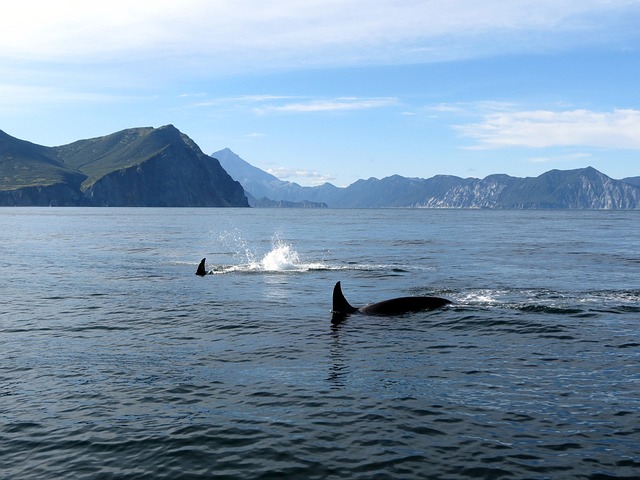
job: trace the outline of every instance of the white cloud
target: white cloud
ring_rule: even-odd
[[[72,103],[85,103],[89,102],[96,103],[128,102],[148,98],[146,97],[137,97],[130,95],[124,95],[100,93],[88,92],[78,92],[71,90],[53,87],[35,86],[4,84],[0,83],[0,110],[7,109],[11,107],[18,106],[22,107],[32,105]]]
[[[319,100],[312,100],[305,102],[290,103],[282,105],[268,105],[255,109],[256,114],[279,113],[306,113],[325,112],[348,111],[387,107],[398,104],[398,99],[393,97],[372,98],[340,97],[342,98]]]
[[[247,0],[113,0],[107,2],[88,2],[84,0],[22,0],[4,5],[0,22],[0,58],[24,61],[87,63],[123,62],[165,59],[208,66],[226,71],[236,68],[268,68],[294,64],[329,65],[361,63],[396,63],[466,57],[498,52],[555,48],[599,42],[600,32],[607,31],[609,36],[601,41],[611,41],[611,31],[618,38],[637,38],[635,23],[628,20],[640,14],[639,2],[624,0],[484,0],[405,0],[401,2],[344,0],[273,0],[266,2]]]
[[[581,161],[586,158],[590,158],[593,156],[588,153],[572,153],[574,154],[559,155],[553,156],[533,157],[529,159],[529,162],[534,163],[547,163],[568,162]]]
[[[256,95],[243,95],[232,97],[225,97],[200,100],[190,105],[191,107],[204,108],[209,107],[244,110],[257,115],[263,115],[281,113],[295,114],[350,111],[389,107],[400,104],[396,97],[343,97],[316,99],[302,96],[284,95],[258,94]]]
[[[506,112],[513,111],[516,106],[513,102],[500,101],[483,100],[481,101],[449,103],[442,103],[426,107],[427,112],[434,112],[440,114],[452,114],[477,116],[479,114]]]
[[[537,148],[575,146],[617,149],[640,149],[640,110],[628,109],[617,109],[610,112],[599,112],[579,109],[579,110],[556,111],[542,110],[492,113],[485,116],[484,120],[479,123],[463,125],[456,127],[462,134],[477,141],[474,149],[487,149],[505,147],[522,147]]]
[[[300,179],[305,180],[301,183],[308,183],[312,185],[319,185],[333,180],[334,179],[331,175],[322,174],[316,171],[293,169],[282,167],[267,169],[266,171],[269,173],[282,180],[290,180],[295,181]]]
[[[289,100],[302,97],[264,94],[260,94],[256,95],[243,95],[231,97],[216,98],[199,102],[194,105],[197,107],[206,107],[226,105],[242,105],[271,102],[275,102],[283,100]]]

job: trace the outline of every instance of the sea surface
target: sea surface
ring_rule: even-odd
[[[0,477],[4,479],[183,478],[232,479],[477,479],[640,478],[640,211],[345,210],[2,208],[0,214]],[[336,326],[331,323],[331,295],[338,280],[347,299],[356,306],[397,296],[437,295],[454,302],[442,310],[389,317],[354,315]],[[193,274],[203,256],[212,274],[201,278]]]

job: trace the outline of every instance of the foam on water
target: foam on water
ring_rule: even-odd
[[[265,253],[259,253],[258,248],[247,241],[239,230],[225,231],[217,237],[216,243],[220,243],[227,247],[236,263],[232,264],[224,264],[216,263],[213,257],[208,267],[213,274],[242,273],[300,273],[325,270],[380,271],[404,272],[411,267],[376,263],[369,264],[365,263],[332,264],[322,261],[305,259],[294,247],[292,243],[282,240],[276,233],[271,240],[271,249]]]
[[[640,311],[638,304],[640,296],[636,290],[565,291],[546,289],[498,288],[491,289],[481,288],[483,289],[467,289],[457,292],[447,292],[457,306],[472,309],[480,308],[481,309],[488,308],[504,310],[535,311],[557,314],[585,315],[600,311],[607,311],[615,313]]]
[[[291,244],[274,237],[271,248],[268,252],[261,256],[257,255],[253,249],[240,237],[236,236],[236,257],[241,257],[241,263],[234,265],[222,265],[214,266],[212,272],[217,274],[240,272],[240,273],[283,272],[305,272],[313,270],[321,270],[331,268],[321,262],[305,262],[301,260],[300,255]]]
[[[281,242],[277,242],[273,247],[259,262],[251,264],[252,268],[267,272],[272,271],[292,271],[301,269],[306,270],[305,266],[300,264],[300,258],[298,252],[293,249],[291,245]]]

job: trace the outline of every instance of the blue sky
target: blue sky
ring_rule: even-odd
[[[515,176],[536,176],[550,169],[572,169],[590,165],[615,178],[640,176],[640,0],[367,0],[269,0],[151,0],[92,2],[81,0],[24,0],[4,6],[0,22],[0,129],[15,137],[50,146],[111,133],[128,127],[174,125],[195,140],[206,154],[228,147],[249,162],[283,179],[311,186],[326,181],[345,186],[358,179],[396,174],[425,178],[438,174],[480,177],[499,172]]]

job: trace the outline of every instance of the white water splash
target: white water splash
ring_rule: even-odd
[[[289,244],[278,242],[273,247],[273,249],[264,256],[257,266],[259,270],[270,272],[287,271],[308,270],[300,262],[299,254]]]
[[[274,272],[306,272],[312,270],[320,270],[329,268],[325,264],[317,262],[306,263],[302,261],[299,254],[290,243],[281,240],[277,237],[272,238],[272,248],[261,257],[247,243],[237,231],[232,231],[220,236],[220,240],[227,244],[236,251],[235,256],[239,259],[241,263],[234,265],[218,265],[213,267],[211,271],[219,274],[236,272],[243,273]]]
[[[218,236],[218,241],[227,247],[232,254],[235,264],[216,264],[212,262],[208,266],[208,270],[215,274],[238,273],[259,273],[263,272],[272,273],[282,272],[286,273],[307,272],[317,270],[344,270],[367,271],[385,271],[389,270],[402,272],[415,267],[381,264],[349,264],[331,265],[321,261],[308,261],[300,256],[292,244],[280,239],[276,234],[272,239],[271,250],[263,254],[258,253],[254,247],[247,242],[240,231],[236,229],[224,232]]]

